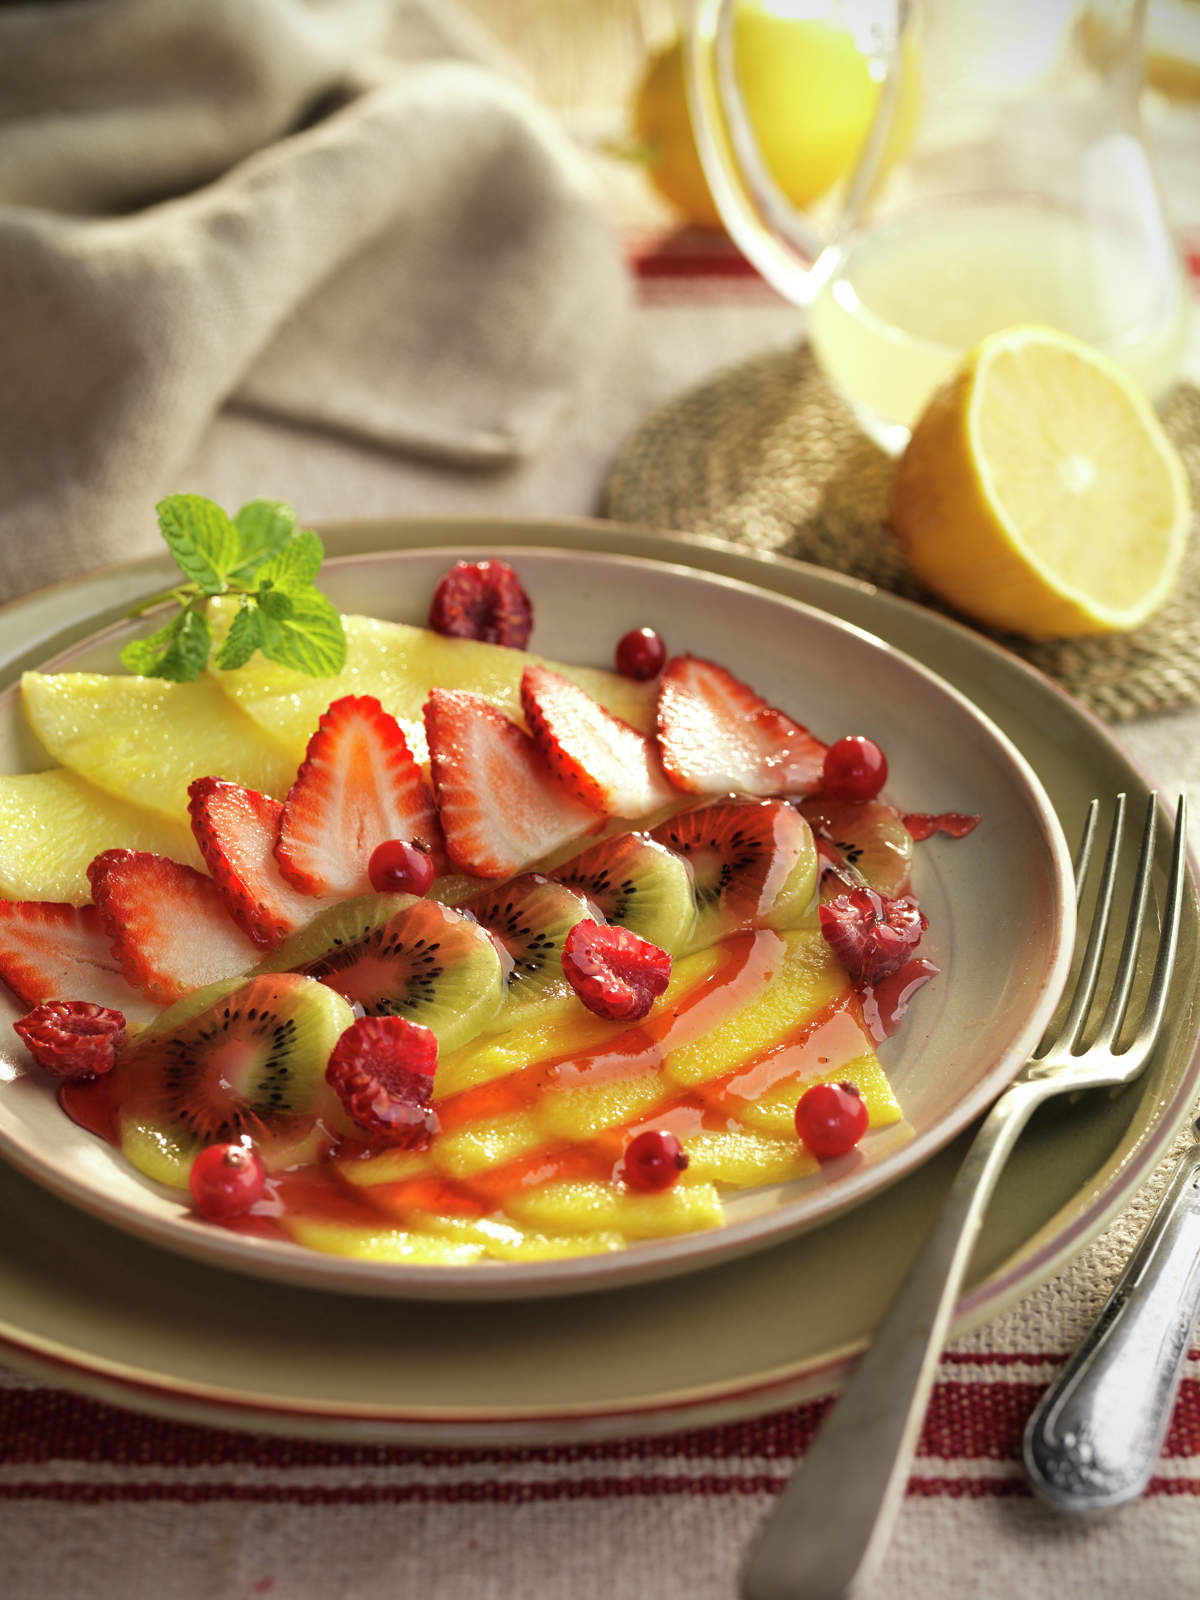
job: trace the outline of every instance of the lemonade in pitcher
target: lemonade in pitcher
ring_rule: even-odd
[[[1144,242],[1112,226],[1033,200],[976,198],[959,206],[945,205],[858,230],[845,243],[829,247],[817,265],[808,329],[815,353],[864,426],[885,447],[899,447],[934,390],[956,367],[962,354],[988,334],[1017,323],[1041,323],[1075,335],[1110,355],[1155,401],[1165,395],[1178,368],[1187,325],[1185,292],[1174,257],[1165,251],[1158,260]]]
[[[808,312],[808,334],[821,366],[869,434],[888,451],[899,452],[931,394],[983,338],[1010,326],[1040,324],[1080,339],[1118,362],[1153,401],[1162,401],[1180,368],[1187,329],[1188,288],[1139,120],[1146,0],[1106,0],[1106,49],[1097,51],[1080,32],[1075,0],[883,0],[693,0],[687,52],[689,103],[705,177],[726,227],[740,248],[780,293]],[[743,3],[810,20],[818,14],[858,49],[879,89],[871,126],[844,180],[809,211],[793,206],[774,182],[750,122],[733,20]]]

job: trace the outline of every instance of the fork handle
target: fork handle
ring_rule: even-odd
[[[971,1145],[935,1222],[899,1291],[801,1465],[782,1492],[752,1544],[741,1577],[742,1600],[842,1600],[869,1576],[883,1553],[906,1484],[909,1465],[955,1305],[987,1203],[1007,1157],[1034,1108],[1047,1096],[1036,1079],[1013,1084],[994,1104]]]
[[[1024,1439],[1025,1465],[1035,1489],[1057,1509],[1073,1512],[1101,1510],[1135,1499],[1145,1489],[1159,1457],[1200,1304],[1200,1146],[1192,1146],[1181,1159],[1170,1184],[1128,1264],[1096,1322],[1030,1419]]]

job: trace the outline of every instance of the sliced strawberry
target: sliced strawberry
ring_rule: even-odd
[[[121,1012],[92,1002],[53,1000],[42,1003],[12,1025],[38,1065],[63,1080],[87,1080],[112,1070],[126,1033],[126,1019]]]
[[[266,950],[274,949],[285,936],[308,923],[322,903],[296,890],[281,873],[273,853],[283,806],[279,801],[225,779],[210,776],[197,779],[188,788],[191,825],[203,858],[232,918],[247,936]]]
[[[688,792],[706,794],[742,793],[759,797],[811,794],[821,783],[825,748],[811,733],[716,663],[691,656],[673,658],[664,670],[658,696],[658,733],[663,764],[670,781]]]
[[[434,784],[448,855],[461,870],[491,879],[515,874],[600,825],[596,813],[573,796],[546,763],[534,740],[483,697],[467,691],[433,688],[424,710]]]
[[[587,805],[607,816],[635,819],[670,804],[676,793],[664,774],[656,742],[610,713],[581,687],[543,665],[527,666],[521,680],[521,700],[527,724],[541,752],[558,776]]]
[[[98,854],[87,870],[94,900],[115,955],[128,982],[160,1004],[172,1002],[194,988],[248,971],[259,959],[262,951],[233,923],[216,883],[193,868],[149,852],[115,849]]]
[[[368,866],[374,849],[386,841],[399,838],[429,851],[438,871],[444,866],[444,840],[430,788],[416,763],[398,723],[373,696],[346,696],[329,705],[309,743],[305,759],[283,805],[274,857],[286,879],[303,894],[343,898],[372,892]]]
[[[79,906],[50,902],[0,900],[0,976],[23,1004],[29,1008],[66,996],[77,996],[124,1013],[129,1020],[145,1020],[153,1013],[143,996],[126,982],[98,911],[93,905]]]

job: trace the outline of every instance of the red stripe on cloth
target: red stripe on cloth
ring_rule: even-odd
[[[752,280],[760,276],[757,270],[724,233],[684,228],[677,233],[654,238],[636,237],[627,241],[626,250],[632,272],[640,280],[722,279],[727,281]],[[1183,260],[1190,275],[1200,278],[1200,245],[1188,242],[1182,248]]]
[[[594,1460],[793,1459],[811,1443],[831,1401],[814,1402],[758,1420],[655,1438],[632,1438],[618,1443],[502,1450],[425,1451],[384,1446],[348,1446],[178,1425],[72,1398],[58,1390],[12,1391],[0,1397],[0,1459],[12,1465],[68,1459],[129,1464],[215,1465],[248,1462],[271,1466],[410,1463],[584,1462]],[[1043,1387],[1022,1381],[953,1382],[936,1384],[922,1433],[921,1453],[944,1459],[1010,1459],[1018,1453],[1021,1430]],[[1200,1449],[1200,1417],[1194,1435]]]
[[[635,1478],[598,1478],[530,1483],[491,1483],[359,1485],[328,1487],[310,1485],[180,1484],[145,1482],[122,1484],[35,1482],[0,1485],[0,1502],[37,1501],[87,1505],[115,1503],[230,1504],[283,1504],[303,1506],[434,1504],[530,1504],[567,1501],[678,1497],[682,1495],[716,1498],[770,1495],[782,1491],[787,1474],[739,1477],[711,1475],[681,1478],[650,1474]],[[1032,1492],[1023,1477],[967,1478],[922,1475],[910,1478],[906,1493],[913,1499],[1032,1498]],[[1151,1479],[1144,1496],[1200,1497],[1200,1479]]]
[[[649,1462],[791,1462],[806,1451],[833,1400],[812,1402],[756,1419],[658,1437],[632,1437],[612,1442],[499,1449],[423,1449],[371,1444],[342,1444],[181,1424],[84,1399],[57,1389],[0,1390],[0,1463],[11,1468],[69,1461],[124,1468],[215,1468],[244,1465],[279,1470],[361,1467],[494,1466],[500,1478],[508,1467],[524,1464],[576,1465],[626,1463],[635,1468]],[[936,1384],[922,1430],[918,1453],[927,1460],[1004,1462],[1019,1460],[1022,1428],[1046,1385],[1000,1377],[983,1381],[948,1379]],[[1184,1379],[1163,1451],[1169,1459],[1200,1457],[1200,1379]],[[1049,1359],[1027,1354],[1025,1365]],[[1006,1357],[991,1364],[1003,1370]]]

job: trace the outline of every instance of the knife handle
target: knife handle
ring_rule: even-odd
[[[1185,1153],[1151,1221],[1096,1322],[1029,1420],[1023,1440],[1024,1463],[1034,1489],[1057,1509],[1070,1512],[1100,1511],[1139,1497],[1152,1476],[1168,1428],[1181,1373],[1200,1308],[1200,1145]]]

